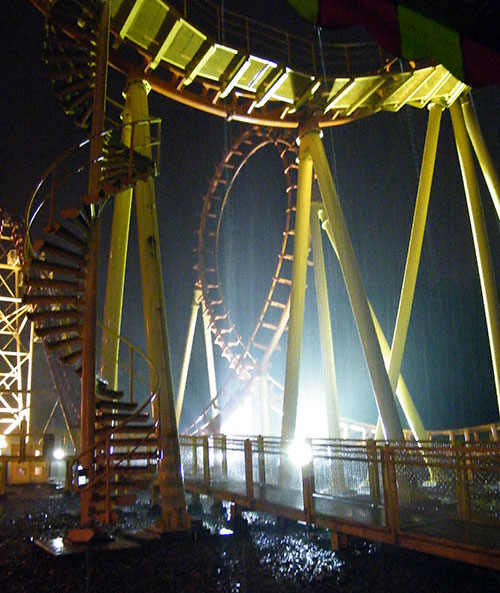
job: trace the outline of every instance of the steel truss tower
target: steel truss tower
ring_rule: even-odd
[[[33,343],[32,325],[26,315],[26,305],[22,304],[20,290],[22,275],[19,248],[21,236],[17,225],[6,213],[1,213],[0,240],[0,435],[8,435],[14,432],[24,432],[29,435],[30,425],[31,386]]]

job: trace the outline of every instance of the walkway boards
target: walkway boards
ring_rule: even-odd
[[[232,501],[243,508],[271,513],[284,518],[302,521],[329,529],[332,533],[348,535],[368,539],[500,570],[500,445],[496,442],[434,443],[388,442],[311,439],[306,442],[311,457],[302,466],[294,462],[290,443],[274,437],[227,437],[223,435],[181,437],[181,456],[186,489],[194,493],[203,493],[222,500]]]

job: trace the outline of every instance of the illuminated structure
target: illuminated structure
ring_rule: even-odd
[[[26,315],[27,307],[21,301],[22,269],[21,271],[22,233],[21,226],[5,212],[1,212],[0,247],[0,438],[16,433],[29,434],[31,414],[31,387],[33,352],[33,331]],[[6,441],[0,447],[5,447]]]
[[[28,207],[27,230],[28,287],[25,302],[31,305],[38,333],[65,362],[82,371],[81,451],[75,463],[82,488],[82,527],[112,519],[114,505],[131,503],[135,489],[149,480],[157,464],[163,515],[159,527],[166,531],[186,529],[189,522],[185,509],[164,307],[154,189],[156,139],[150,130],[157,122],[148,115],[147,94],[149,89],[208,113],[253,125],[294,130],[300,141],[297,167],[293,136],[253,130],[257,145],[271,142],[280,148],[290,191],[287,227],[276,276],[250,344],[243,344],[220,303],[219,287],[209,277],[217,272],[207,258],[209,241],[217,239],[216,224],[228,195],[224,170],[234,168],[233,157],[245,160],[244,151],[234,148],[221,164],[205,200],[200,239],[200,283],[195,292],[193,319],[200,303],[212,336],[244,387],[259,379],[264,403],[277,382],[269,378],[268,363],[288,325],[287,362],[283,393],[281,437],[293,439],[296,421],[306,273],[311,231],[320,316],[322,365],[329,370],[329,392],[334,394],[333,352],[318,223],[324,228],[339,260],[366,359],[385,439],[402,440],[403,434],[394,399],[396,393],[417,441],[427,436],[400,372],[419,262],[442,110],[451,112],[468,201],[485,306],[497,393],[500,401],[499,308],[469,143],[472,139],[498,212],[500,208],[499,185],[468,101],[469,89],[438,64],[393,69],[393,61],[375,45],[357,46],[343,45],[325,49],[325,58],[336,74],[319,75],[314,45],[273,30],[277,45],[263,58],[260,34],[248,20],[216,19],[205,11],[209,3],[183,2],[183,15],[163,0],[111,1],[31,0],[48,16],[46,58],[56,91],[69,115],[90,134],[88,143],[58,159],[47,175]],[[399,310],[392,345],[387,345],[368,301],[321,139],[321,128],[344,124],[382,110],[397,111],[406,105],[429,109],[429,124]],[[132,187],[135,192],[150,386],[143,406],[122,402],[117,382],[123,285]],[[113,196],[115,208],[102,335],[100,378],[96,397],[97,283],[99,216],[104,203]],[[127,76],[126,98],[121,125],[108,132],[107,107],[116,108],[116,101],[107,101],[107,63]],[[339,436],[338,405],[329,401],[330,436]],[[317,178],[322,202],[311,202],[313,175]],[[290,294],[276,300],[276,286],[286,286]],[[142,427],[150,402],[154,422]],[[278,319],[266,318],[273,308],[278,312]],[[260,336],[266,329],[270,335],[263,343]],[[292,264],[286,273],[282,262]],[[75,179],[85,173],[84,183]]]

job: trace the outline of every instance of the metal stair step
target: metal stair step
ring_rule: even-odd
[[[115,410],[133,411],[137,408],[137,404],[133,402],[124,402],[112,400],[101,399],[97,399],[95,403],[96,410],[110,411]]]
[[[58,320],[65,319],[78,319],[83,320],[83,309],[60,309],[56,311],[48,310],[31,312],[27,314],[29,320],[35,323],[42,323],[46,321]]]
[[[69,338],[63,338],[58,340],[50,341],[46,341],[46,347],[51,351],[53,351],[65,348],[69,348],[76,345],[80,345],[82,341],[81,335]]]
[[[78,323],[73,323],[69,324],[56,325],[43,328],[38,328],[35,330],[38,337],[43,338],[51,336],[66,334],[74,333],[81,334],[83,328],[82,324]]]
[[[42,278],[29,276],[24,279],[25,284],[32,288],[55,290],[71,291],[74,294],[83,294],[83,290],[84,288],[83,283],[73,281],[69,281],[46,278]]]
[[[143,435],[149,432],[154,430],[154,424],[150,424],[148,425],[126,425],[116,429],[112,434],[141,434]],[[96,433],[109,432],[109,427],[102,428],[96,429]]]
[[[109,423],[114,421],[118,422],[122,422],[130,418],[130,413],[117,411],[118,412],[110,412],[98,410],[96,414],[96,422],[101,423]],[[134,416],[133,421],[136,422],[146,422],[149,418],[149,414],[145,413]]]
[[[32,258],[29,262],[28,269],[40,272],[44,272],[56,274],[63,276],[68,276],[83,279],[85,276],[84,271],[79,268],[63,265],[48,261],[40,260],[36,258]]]
[[[78,349],[64,356],[60,357],[60,361],[64,364],[69,365],[73,364],[79,360],[81,359],[82,353],[81,349]]]

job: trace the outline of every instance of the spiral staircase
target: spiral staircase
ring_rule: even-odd
[[[81,375],[85,284],[87,276],[89,245],[98,229],[101,212],[108,201],[124,190],[156,175],[155,162],[121,142],[122,128],[115,126],[99,135],[103,150],[98,158],[100,173],[98,192],[99,202],[91,205],[81,187],[92,164],[89,152],[92,138],[69,150],[55,161],[38,185],[26,208],[26,231],[23,268],[24,273],[23,302],[30,308],[29,317],[34,324],[36,334],[43,343],[49,359]],[[157,392],[146,385],[141,398],[141,405],[134,401],[125,401],[124,393],[110,388],[106,382],[97,378],[95,396],[95,441],[92,451],[82,451],[71,460],[69,485],[77,492],[91,491],[91,517],[94,524],[111,523],[117,520],[119,507],[133,505],[139,492],[149,487],[156,474],[159,451],[157,423],[150,418],[149,410]],[[56,96],[77,126],[89,133],[92,120],[93,90],[96,73],[96,52],[101,3],[97,0],[55,0],[46,15],[46,38],[44,57]],[[82,458],[90,454],[93,461],[90,468],[83,466]],[[137,348],[127,342],[129,350],[145,357]],[[134,382],[131,359],[129,385]],[[119,106],[119,102],[107,100],[107,104]]]

